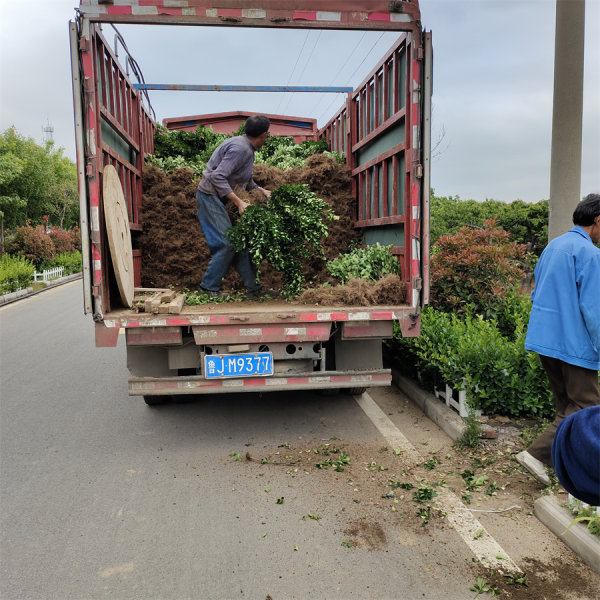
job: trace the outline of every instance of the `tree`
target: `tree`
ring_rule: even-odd
[[[3,186],[8,186],[15,178],[19,176],[23,169],[23,161],[16,156],[12,152],[8,152],[0,157],[0,191]],[[0,254],[4,254],[4,223],[5,211],[11,211],[15,212],[24,207],[25,203],[18,195],[0,195]]]
[[[521,200],[516,200],[510,203],[506,203],[491,199],[480,202],[473,200],[461,200],[458,196],[438,197],[432,192],[430,200],[431,228],[431,245],[435,243],[441,235],[454,235],[462,226],[482,227],[485,220],[493,218],[497,221],[497,225],[509,233],[511,240],[521,244],[526,244],[528,251],[539,256],[547,243],[548,217],[548,200],[542,200],[536,203],[526,203]]]
[[[33,224],[41,224],[43,215],[50,215],[52,223],[68,225],[74,224],[76,220],[73,215],[78,213],[77,198],[77,176],[75,164],[63,155],[63,148],[56,149],[51,141],[42,147],[30,138],[26,139],[12,127],[0,134],[0,199],[5,226],[12,229],[18,226],[23,226],[28,220]],[[64,219],[69,219],[74,223],[66,223]]]

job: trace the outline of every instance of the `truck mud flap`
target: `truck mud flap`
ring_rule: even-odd
[[[281,376],[226,379],[206,379],[200,376],[185,376],[156,378],[152,377],[133,377],[128,380],[129,396],[145,395],[190,395],[245,392],[259,392],[303,390],[315,390],[333,388],[385,387],[391,385],[392,378],[390,369],[378,369],[366,371],[326,372],[297,373],[292,376]]]

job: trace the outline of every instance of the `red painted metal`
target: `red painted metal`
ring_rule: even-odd
[[[215,332],[220,328],[250,328],[271,325],[289,328],[299,327],[307,329],[309,335],[316,331],[319,336],[325,334],[319,327],[324,326],[330,328],[332,322],[392,321],[401,319],[413,312],[413,308],[399,299],[399,303],[392,308],[385,310],[374,307],[360,307],[352,311],[345,311],[326,309],[315,310],[306,307],[289,314],[269,312],[252,312],[237,314],[224,313],[211,314],[193,313],[189,312],[178,315],[172,315],[123,312],[113,313],[103,321],[105,326],[111,328],[133,328],[183,326],[195,326]],[[240,326],[240,320],[245,324]],[[281,325],[283,320],[286,325]],[[214,332],[213,337],[218,335]]]
[[[95,323],[94,333],[95,331],[95,347],[116,347],[120,330],[117,328],[106,327],[103,323]]]
[[[163,125],[170,130],[194,131],[200,125],[211,128],[216,133],[230,134],[238,130],[241,125],[252,115],[257,113],[242,111],[233,111],[229,112],[182,117],[167,118],[163,120]],[[271,122],[270,131],[271,135],[293,137],[295,142],[315,139],[317,131],[317,123],[316,119],[283,115],[267,114]]]
[[[379,29],[405,31],[413,29],[420,20],[420,14],[418,0],[381,0],[369,1],[317,0],[292,2],[284,0],[222,0],[215,2],[199,0],[81,0],[80,12],[92,21],[123,23],[151,23],[265,27],[361,29]]]
[[[91,247],[93,270],[93,291],[95,312],[101,314],[113,309],[109,281],[111,269],[105,230],[101,190],[104,165],[111,164],[117,169],[128,208],[130,230],[141,230],[142,186],[141,175],[145,154],[152,151],[155,126],[140,98],[140,94],[135,90],[97,26],[91,25],[80,41],[81,63],[86,83],[84,106],[87,133],[86,172],[90,203]]]
[[[128,346],[175,345],[182,345],[182,331],[180,327],[140,327],[138,328],[130,328],[126,329],[126,342]]]
[[[286,391],[325,388],[345,388],[390,386],[391,382],[391,372],[387,369],[374,371],[356,372],[315,372],[310,374],[287,377],[276,375],[271,377],[261,378],[212,379],[208,380],[199,376],[154,378],[148,377],[133,377],[129,379],[129,395],[151,395],[174,394],[178,395],[193,394],[205,394],[237,392],[254,392],[258,386],[261,392],[285,390]]]
[[[391,320],[389,321],[374,321],[349,323],[347,322],[342,324],[341,333],[342,340],[351,339],[379,338],[380,339],[391,338],[393,335],[393,324]]]
[[[414,32],[404,33],[351,95],[350,120],[355,125],[351,129],[349,160],[356,185],[357,219],[355,226],[365,229],[404,224],[404,248],[394,248],[401,264],[402,277],[410,289],[410,296],[415,288],[420,270],[419,244],[412,244],[420,235],[421,174],[420,157],[421,104],[420,98],[422,43],[421,36]],[[344,106],[319,133],[319,137],[333,138],[333,126],[342,116]],[[375,154],[372,149],[393,130],[399,139],[395,144],[389,142]],[[356,157],[365,151],[374,153],[359,164]]]
[[[324,323],[302,324],[292,323],[284,325],[240,326],[221,325],[208,327],[193,326],[192,330],[196,344],[222,344],[245,343],[292,342],[317,341],[328,341],[331,330],[331,322]]]

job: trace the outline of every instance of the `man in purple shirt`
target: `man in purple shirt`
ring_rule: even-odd
[[[263,287],[256,282],[256,270],[247,251],[238,254],[225,234],[232,225],[225,206],[228,201],[235,203],[241,216],[248,205],[233,192],[234,186],[244,186],[247,190],[260,189],[268,199],[270,192],[258,186],[252,178],[255,151],[265,143],[270,125],[269,119],[262,115],[255,115],[248,118],[245,124],[245,135],[229,138],[217,147],[208,162],[198,186],[196,196],[198,211],[198,217],[211,253],[211,258],[199,288],[213,298],[229,296],[221,290],[222,281],[232,263],[240,275],[248,291],[250,297],[260,297],[263,293]]]

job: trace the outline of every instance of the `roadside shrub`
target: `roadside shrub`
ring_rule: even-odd
[[[383,246],[378,243],[364,248],[358,248],[344,254],[342,254],[327,263],[326,266],[330,273],[341,280],[343,284],[347,283],[350,278],[363,279],[376,281],[390,274],[400,274],[400,265],[397,259],[391,252],[392,246]]]
[[[79,227],[75,225],[69,232],[74,249],[81,252],[82,248],[81,243],[81,232]]]
[[[529,252],[538,257],[547,243],[549,206],[549,200],[542,200],[536,203],[528,203],[518,200],[508,203],[490,199],[480,202],[473,200],[461,200],[458,196],[452,197],[439,197],[432,194],[430,201],[431,226],[430,237],[432,246],[442,235],[454,235],[462,226],[481,227],[486,219],[496,218],[499,227],[509,232],[511,241],[526,245]]]
[[[69,232],[62,229],[52,229],[48,234],[51,240],[53,241],[56,253],[67,253],[74,252],[75,248],[73,243],[73,239]]]
[[[466,391],[469,404],[475,409],[480,409],[485,414],[499,414],[509,416],[525,416],[548,417],[553,415],[553,404],[545,373],[538,355],[524,349],[525,336],[530,304],[529,298],[521,298],[517,301],[525,305],[516,310],[513,305],[511,317],[514,326],[511,337],[504,336],[495,320],[486,320],[470,311],[462,318],[431,307],[425,307],[422,313],[420,338],[402,338],[400,332],[396,331],[391,347],[397,362],[407,356],[422,373],[424,381],[441,388],[441,382],[445,382],[453,388]]]
[[[46,232],[45,227],[40,225],[34,228],[28,223],[27,225],[15,228],[13,236],[11,240],[6,246],[6,251],[11,254],[21,256],[32,262],[36,268],[40,268],[43,264],[47,264],[51,263],[55,255],[55,249],[53,241]]]
[[[3,254],[0,258],[0,294],[8,293],[26,287],[32,279],[35,268],[32,262],[20,256],[12,256],[8,254]]]
[[[495,318],[504,311],[506,295],[514,292],[524,273],[519,263],[525,259],[526,253],[525,246],[510,241],[508,233],[496,227],[495,219],[485,220],[483,229],[462,227],[456,234],[441,236],[433,247],[431,262],[431,305],[448,312],[466,313],[468,305],[476,313],[487,319]]]
[[[57,254],[55,257],[51,267],[63,267],[63,276],[65,276],[74,273],[82,272],[82,257],[81,252],[77,251],[67,252]]]

